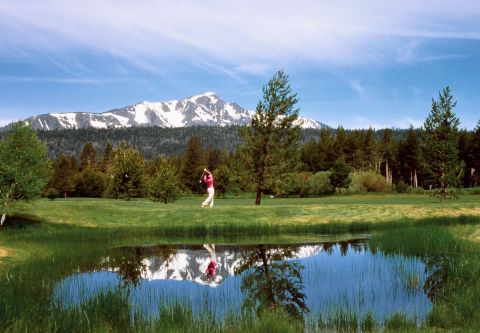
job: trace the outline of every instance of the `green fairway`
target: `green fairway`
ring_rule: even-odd
[[[201,208],[201,197],[182,199],[172,204],[166,205],[145,200],[126,201],[107,199],[76,199],[38,200],[17,209],[14,213],[38,218],[42,223],[55,224],[63,224],[82,227],[123,228],[184,226],[189,227],[201,226],[208,228],[218,225],[234,225],[239,226],[268,225],[278,227],[335,223],[349,224],[361,222],[370,224],[385,223],[403,220],[419,220],[431,218],[454,218],[462,216],[476,217],[480,218],[480,196],[476,195],[463,196],[458,200],[442,202],[427,195],[392,194],[390,195],[363,195],[316,198],[303,198],[281,199],[265,197],[261,206],[254,206],[254,198],[239,198],[217,199],[213,208]]]

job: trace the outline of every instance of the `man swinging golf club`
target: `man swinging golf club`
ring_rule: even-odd
[[[214,201],[214,182],[213,175],[210,171],[205,168],[203,171],[202,178],[200,182],[204,181],[203,182],[207,187],[208,194],[208,198],[202,203],[202,207],[206,207],[208,204],[210,208],[213,207]]]

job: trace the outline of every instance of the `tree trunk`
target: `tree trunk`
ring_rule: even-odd
[[[6,216],[6,213],[3,213],[1,217],[0,223],[0,227],[3,226]]]
[[[415,168],[414,171],[413,184],[414,188],[418,188],[418,183],[417,172]]]
[[[255,204],[256,205],[260,205],[261,201],[261,199],[262,191],[258,189],[257,190]]]

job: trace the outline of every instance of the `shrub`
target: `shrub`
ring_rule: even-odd
[[[391,186],[383,176],[376,172],[372,171],[365,171],[361,172],[358,172],[351,175],[352,183],[351,181],[351,186],[355,189],[361,192],[365,191],[370,192],[387,192],[391,191]]]
[[[403,180],[401,180],[396,184],[395,191],[398,193],[406,193],[408,191],[409,187]]]
[[[313,194],[329,194],[334,193],[335,189],[332,185],[330,181],[330,177],[331,173],[330,171],[322,171],[316,173],[310,177],[310,192]]]
[[[45,193],[45,197],[46,197],[51,200],[54,200],[59,197],[59,191],[54,188],[48,188]]]
[[[77,196],[90,197],[102,197],[107,187],[108,182],[108,178],[104,173],[94,170],[90,168],[86,168],[79,174],[74,177],[75,183],[75,192]]]

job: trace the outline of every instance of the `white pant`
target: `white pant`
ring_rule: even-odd
[[[208,193],[208,197],[202,204],[202,206],[205,206],[210,205],[210,207],[213,207],[214,199],[214,188],[212,187],[207,189]]]

